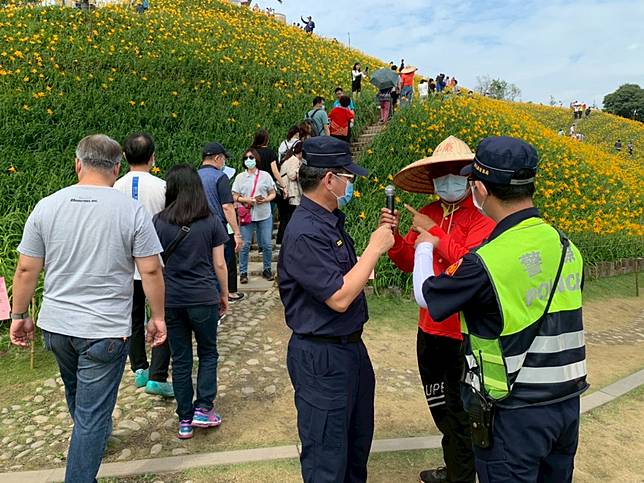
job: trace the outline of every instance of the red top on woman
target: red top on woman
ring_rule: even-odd
[[[355,118],[355,114],[348,108],[340,106],[332,109],[329,114],[329,118],[331,122],[331,134],[337,134],[333,129],[334,123],[340,128],[345,129],[349,127],[351,121]],[[346,131],[343,135],[347,135]]]
[[[488,237],[495,225],[494,221],[480,213],[474,205],[469,195],[454,209],[452,204],[446,204],[440,200],[423,207],[419,212],[430,217],[437,224],[428,231],[440,239],[439,247],[434,249],[434,270],[437,275],[443,272],[450,266],[462,258],[470,249],[478,246]],[[404,238],[398,233],[395,237],[395,245],[388,252],[389,257],[399,269],[405,272],[412,272],[414,264],[415,241],[418,235],[416,231],[410,230]],[[459,314],[454,314],[441,322],[434,322],[426,309],[421,308],[419,312],[419,327],[423,332],[435,335],[450,337],[456,339],[462,339]]]

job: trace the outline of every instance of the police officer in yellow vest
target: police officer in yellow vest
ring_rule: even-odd
[[[420,306],[426,306],[434,320],[439,321],[458,311],[462,314],[462,329],[465,336],[466,368],[463,400],[470,417],[477,474],[481,483],[494,482],[530,483],[541,482],[563,483],[572,481],[573,465],[578,442],[580,394],[587,389],[582,307],[583,261],[578,249],[558,230],[544,222],[532,201],[538,158],[536,150],[529,143],[510,137],[487,137],[478,144],[475,160],[462,174],[469,174],[474,204],[498,224],[483,245],[469,253],[439,276],[434,276],[432,262],[434,236],[422,231],[417,240],[414,270],[414,294]]]

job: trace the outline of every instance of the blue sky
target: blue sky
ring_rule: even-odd
[[[604,96],[626,82],[637,83],[644,87],[644,1],[638,0],[504,0],[440,0],[329,0],[307,1],[284,0],[281,5],[275,0],[257,1],[261,7],[269,6],[287,15],[289,22],[297,21],[300,15],[312,15],[317,26],[316,33],[347,43],[350,31],[352,46],[383,60],[398,62],[404,57],[406,63],[418,66],[422,74],[434,77],[439,71],[456,77],[461,85],[474,88],[477,76],[484,75],[501,78],[520,86],[523,100],[547,103],[552,95],[566,104],[575,99],[600,106]]]

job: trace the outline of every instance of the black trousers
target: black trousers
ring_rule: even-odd
[[[281,245],[284,233],[292,212],[289,205],[288,200],[284,198],[281,194],[278,194],[275,199],[276,206],[277,206],[279,222],[278,230],[276,236],[276,244]]]
[[[132,333],[129,351],[130,364],[133,372],[139,369],[150,369],[149,374],[149,380],[160,382],[166,382],[168,378],[168,371],[170,360],[170,348],[167,341],[160,346],[152,349],[151,364],[148,364],[146,353],[145,340],[145,295],[141,280],[135,280],[132,311]]]
[[[234,234],[229,234],[229,239],[224,245],[224,255],[228,273],[228,287],[229,293],[236,293],[238,289],[237,284],[237,257],[235,251],[235,241]]]
[[[460,392],[460,387],[464,364],[462,341],[447,337],[428,334],[419,329],[417,337],[417,353],[420,376],[429,408],[436,425],[443,435],[442,446],[449,482],[475,483],[475,467],[468,416],[463,407]]]
[[[288,200],[285,200],[287,204],[283,207],[283,211],[280,212],[280,219],[278,231],[276,239],[276,244],[281,244],[284,232],[294,212],[298,205],[292,205],[288,203]]]

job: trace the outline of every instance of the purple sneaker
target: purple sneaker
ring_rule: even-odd
[[[208,411],[204,410],[200,408],[196,408],[194,414],[192,422],[192,427],[205,428],[216,427],[220,425],[222,421],[220,415],[216,413],[214,408]]]
[[[193,437],[193,433],[192,422],[191,420],[181,420],[179,424],[179,428],[177,437],[180,439],[189,439]]]

